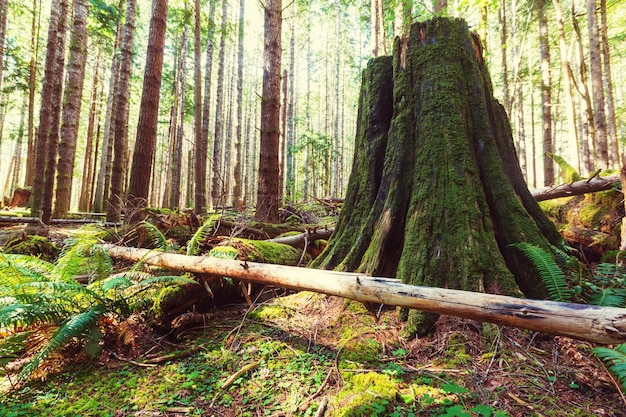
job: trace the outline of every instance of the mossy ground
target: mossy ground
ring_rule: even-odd
[[[394,309],[384,309],[377,321],[360,303],[313,293],[303,292],[275,299],[254,309],[243,317],[239,306],[206,326],[186,330],[175,340],[163,337],[147,340],[142,354],[131,361],[116,357],[110,352],[93,361],[76,364],[43,381],[35,381],[7,391],[7,380],[0,396],[0,416],[313,416],[324,403],[326,416],[477,416],[481,415],[542,416],[621,416],[626,409],[602,365],[590,356],[590,344],[443,316],[437,333],[422,339],[405,340],[399,334],[401,327]],[[176,354],[192,348],[193,354],[185,356]],[[172,360],[156,360],[173,353]]]

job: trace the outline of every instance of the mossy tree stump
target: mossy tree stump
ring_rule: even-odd
[[[509,244],[523,241],[532,243],[550,251],[552,244],[560,244],[562,239],[529,192],[519,166],[508,119],[503,107],[493,96],[491,81],[483,60],[480,42],[462,19],[438,18],[413,25],[408,39],[396,40],[393,55],[372,59],[363,73],[353,167],[343,208],[335,231],[326,249],[314,263],[316,267],[369,273],[376,276],[399,277],[404,283],[513,295],[521,293],[532,298],[542,298],[546,295],[543,283],[529,262]],[[431,328],[437,315],[411,311],[408,316],[407,331],[412,334],[423,334]]]

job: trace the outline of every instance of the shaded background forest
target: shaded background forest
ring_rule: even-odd
[[[510,116],[521,166],[531,189],[559,181],[559,175],[568,173],[545,152],[561,157],[583,176],[600,169],[619,169],[626,135],[623,73],[626,69],[626,4],[618,0],[582,0],[524,1],[462,0],[446,2],[404,2],[400,0],[345,1],[283,1],[281,115],[281,175],[283,198],[288,202],[343,195],[351,167],[361,71],[371,56],[389,53],[395,35],[406,30],[407,22],[428,19],[437,12],[466,19],[484,41],[486,58],[498,96]],[[260,103],[263,64],[263,9],[257,0],[200,1],[200,47],[197,55],[194,41],[195,9],[193,1],[169,0],[156,147],[148,201],[150,207],[192,207],[194,203],[194,129],[195,91],[202,90],[202,130],[207,137],[207,195],[209,206],[247,206],[255,204],[258,168]],[[112,173],[115,117],[119,118],[117,80],[127,5],[123,1],[77,0],[70,3],[67,21],[66,62],[71,62],[75,21],[73,10],[82,4],[88,6],[86,49],[86,61],[76,139],[76,158],[69,170],[71,179],[70,198],[55,196],[68,207],[56,211],[61,217],[69,210],[106,211]],[[43,170],[35,166],[35,146],[40,118],[48,23],[52,0],[0,0],[3,43],[0,106],[0,189],[5,201],[16,188],[30,187]],[[151,14],[150,1],[138,1],[128,87],[126,150],[122,187],[127,186],[137,129]],[[64,81],[67,92],[71,77],[54,74]],[[199,59],[200,76],[193,72]],[[61,113],[70,105],[65,100]]]

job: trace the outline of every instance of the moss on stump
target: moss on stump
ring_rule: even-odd
[[[529,242],[550,251],[550,244],[560,244],[562,238],[529,193],[518,164],[508,119],[503,108],[493,96],[491,81],[483,60],[480,40],[461,19],[438,18],[413,25],[408,39],[396,40],[393,56],[372,59],[363,73],[353,168],[344,205],[335,231],[326,249],[314,263],[315,267],[364,272],[379,276],[395,276],[410,284],[458,289],[542,298],[546,295],[543,283],[527,260],[508,245],[522,241]],[[411,311],[408,315],[407,331],[412,334],[423,334],[431,328],[437,315]]]

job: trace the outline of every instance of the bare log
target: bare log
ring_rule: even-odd
[[[271,239],[268,239],[269,242],[280,243],[299,248],[303,248],[306,242],[312,242],[316,240],[323,239],[328,239],[334,231],[334,227],[322,230],[310,230],[303,233],[298,234],[289,236],[279,237]]]
[[[516,298],[505,296],[439,288],[407,285],[395,279],[373,277],[363,274],[301,268],[195,256],[188,256],[134,248],[122,247],[108,244],[103,246],[112,257],[144,262],[175,270],[188,272],[217,274],[247,281],[251,281],[299,290],[306,290],[368,302],[405,307],[430,312],[455,316],[574,338],[602,344],[613,344],[626,342],[626,309]]]
[[[89,224],[101,224],[108,227],[119,227],[123,224],[112,222],[103,222],[95,220],[89,219],[51,219],[51,224],[66,224],[70,225]],[[18,223],[43,224],[39,218],[29,217],[7,216],[0,216],[0,223]]]
[[[599,177],[591,177],[593,178],[577,181],[572,183],[562,184],[552,187],[544,188],[532,191],[530,192],[537,201],[543,201],[556,198],[579,195],[612,189],[615,183],[620,181],[620,175],[613,175],[615,176]]]

